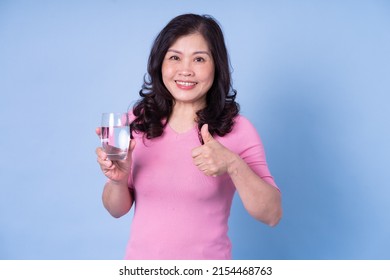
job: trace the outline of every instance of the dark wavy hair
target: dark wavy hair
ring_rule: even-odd
[[[232,88],[228,54],[225,43],[223,33],[219,25],[215,19],[208,15],[184,14],[176,17],[167,24],[158,35],[155,40],[151,50],[148,62],[147,74],[144,78],[144,83],[139,93],[141,97],[133,107],[134,121],[130,124],[132,131],[141,132],[145,133],[146,137],[150,139],[161,136],[172,112],[174,104],[174,98],[164,85],[162,78],[162,66],[163,60],[170,46],[180,37],[196,33],[200,33],[205,39],[208,44],[215,66],[215,74],[213,83],[206,95],[206,107],[197,112],[197,119],[199,132],[203,124],[208,124],[210,133],[214,135],[224,136],[232,130],[234,123],[234,118],[238,115],[239,109],[239,105],[235,100],[237,92]]]

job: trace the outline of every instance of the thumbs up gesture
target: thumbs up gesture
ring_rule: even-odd
[[[229,163],[232,159],[234,154],[220,143],[212,137],[208,129],[208,124],[204,124],[201,129],[201,136],[203,140],[204,144],[192,150],[192,156],[194,164],[205,174],[209,176],[216,176],[221,175],[227,172]]]

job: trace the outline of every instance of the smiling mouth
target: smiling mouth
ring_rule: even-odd
[[[198,83],[194,82],[188,82],[175,80],[177,81],[175,81],[176,83],[177,84],[184,87],[189,87],[194,86]]]

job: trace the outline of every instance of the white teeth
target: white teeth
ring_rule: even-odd
[[[196,84],[197,83],[192,82],[188,82],[176,81],[177,84],[184,86],[192,86]]]

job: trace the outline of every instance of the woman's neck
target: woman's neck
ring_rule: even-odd
[[[196,113],[200,108],[195,107],[191,105],[183,104],[175,104],[173,108],[173,110],[168,122],[172,129],[174,129],[176,132],[181,133],[188,131],[193,128],[196,122],[197,117]]]

